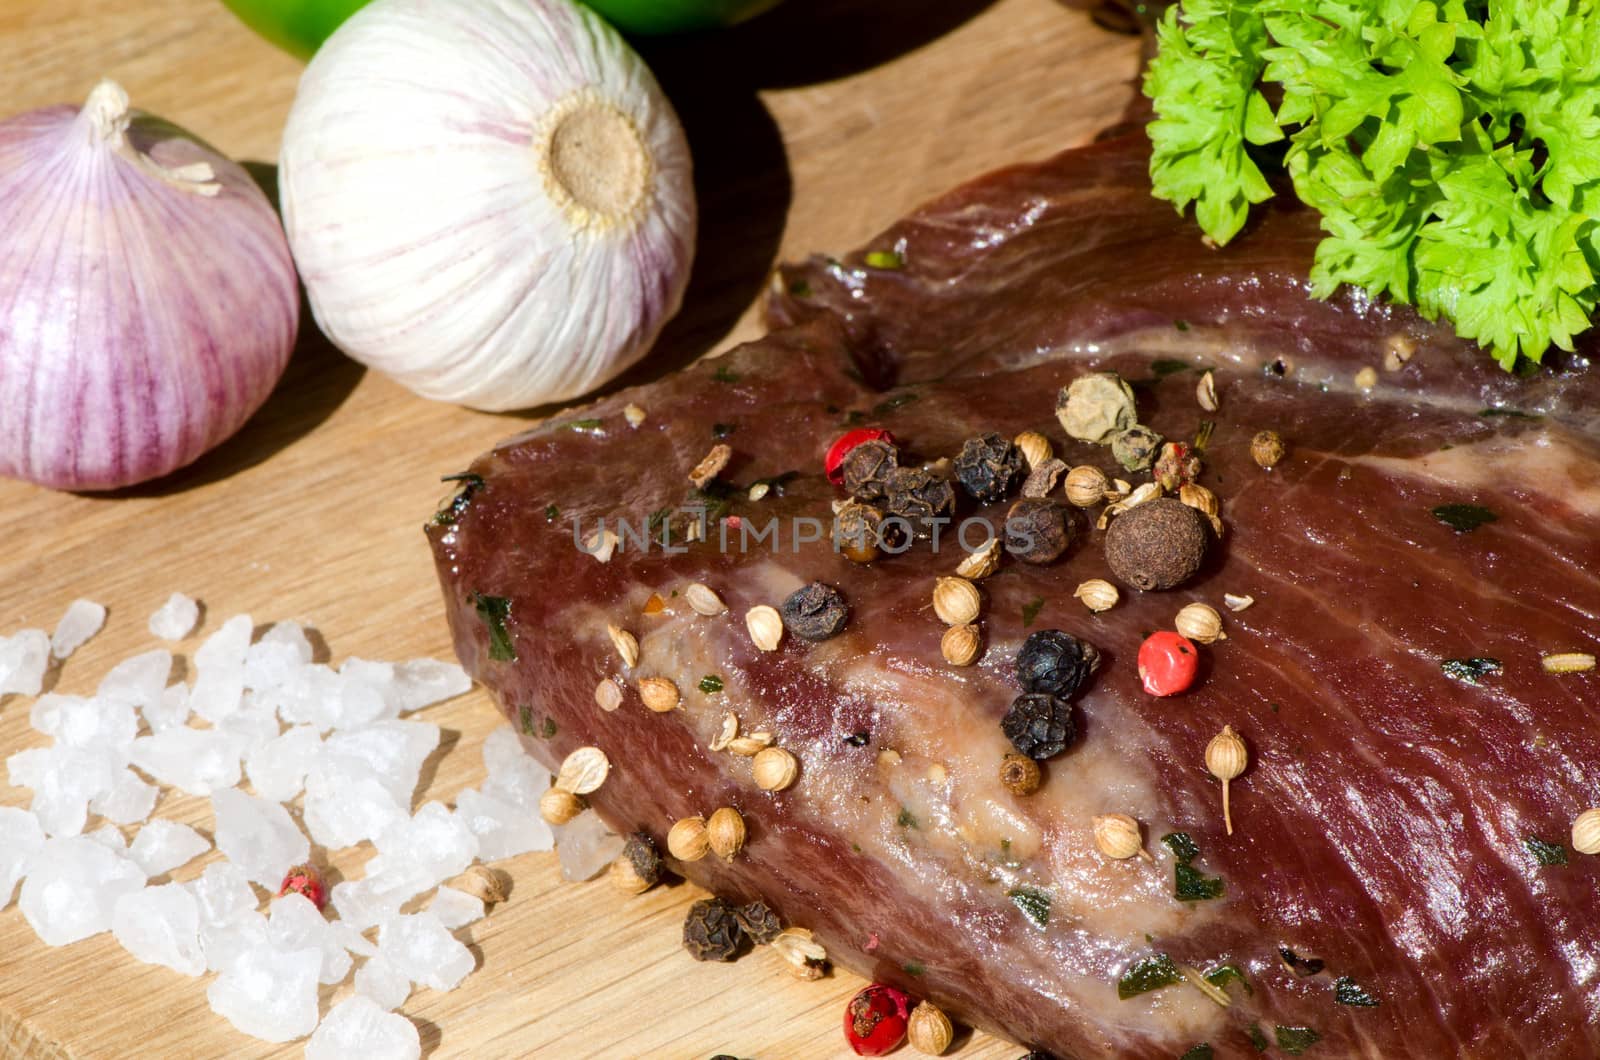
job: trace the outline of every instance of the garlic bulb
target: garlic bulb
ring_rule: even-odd
[[[689,151],[677,118],[646,66],[600,17],[568,0],[382,0],[354,15],[316,55],[303,77],[285,130],[280,174],[286,225],[317,321],[339,348],[428,397],[495,411],[569,399],[610,380],[642,355],[680,304],[691,261],[695,214]]]
[[[82,108],[54,106],[0,121],[0,410],[0,473],[61,489],[99,490],[141,483],[184,466],[237,431],[265,399],[286,367],[298,325],[299,295],[288,247],[273,207],[245,170],[169,123],[130,111],[128,96],[115,82],[100,81]]]

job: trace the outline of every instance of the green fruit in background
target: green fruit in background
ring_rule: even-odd
[[[587,4],[625,33],[655,35],[718,27],[732,24],[754,16],[776,5],[779,0],[584,0]]]
[[[368,0],[223,0],[224,4],[249,26],[263,37],[296,56],[307,59],[353,13],[367,4]]]
[[[714,28],[744,20],[775,6],[780,0],[587,0],[588,4],[624,33],[650,35]],[[297,56],[307,58],[354,12],[364,6],[368,0],[223,0],[226,6],[263,37]]]

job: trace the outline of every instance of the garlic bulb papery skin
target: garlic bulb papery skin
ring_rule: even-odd
[[[647,67],[600,17],[568,0],[378,0],[353,16],[318,52],[303,76],[285,133],[279,171],[286,227],[316,319],[335,345],[427,397],[488,410],[505,410],[570,399],[604,384],[642,356],[680,305],[693,253],[695,211],[689,150],[675,114]]]
[[[0,121],[0,474],[62,489],[101,490],[141,483],[182,467],[236,432],[266,398],[286,367],[298,326],[299,294],[289,250],[277,214],[246,171],[167,122],[129,110],[128,95],[114,82],[101,81],[82,108],[55,105]]]

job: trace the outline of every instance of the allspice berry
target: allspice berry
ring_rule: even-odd
[[[722,807],[715,811],[706,824],[706,836],[711,851],[724,860],[729,861],[742,849],[746,836],[746,826],[742,817],[737,810],[731,807]]]
[[[1283,460],[1286,454],[1285,442],[1276,431],[1264,430],[1259,432],[1253,437],[1251,445],[1251,456],[1255,463],[1263,469],[1270,470]]]
[[[1054,561],[1070,547],[1076,534],[1075,520],[1068,508],[1049,498],[1023,498],[1012,505],[1007,514],[1005,525],[1005,548],[1008,553],[1027,563],[1042,564]]]
[[[544,792],[539,801],[540,812],[543,819],[554,826],[567,823],[583,810],[583,803],[579,797],[559,787],[551,787]]]
[[[1172,498],[1157,498],[1130,509],[1112,521],[1105,540],[1106,559],[1115,577],[1143,591],[1169,590],[1180,585],[1199,571],[1209,544],[1210,531],[1205,514]]]
[[[907,1039],[912,1048],[925,1055],[939,1056],[944,1054],[953,1040],[954,1030],[950,1020],[942,1011],[930,1002],[923,1001],[912,1010],[907,1027]]]
[[[669,855],[681,861],[696,861],[704,858],[710,849],[705,818],[698,816],[693,816],[681,819],[674,823],[667,836],[667,844]]]
[[[1016,753],[1008,753],[1003,757],[1000,767],[999,774],[1002,785],[1014,795],[1025,796],[1037,791],[1041,782],[1041,772],[1038,762],[1028,756]]]

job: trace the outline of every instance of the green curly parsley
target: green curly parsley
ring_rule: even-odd
[[[1323,232],[1310,277],[1314,296],[1325,299],[1344,283],[1416,307],[1427,319],[1448,318],[1461,336],[1478,341],[1508,370],[1523,356],[1537,362],[1551,344],[1569,350],[1596,308],[1600,242],[1600,11],[1595,0],[1448,0],[1442,4],[1375,0],[1186,0],[1168,9],[1158,28],[1159,49],[1143,84],[1159,117],[1149,125],[1153,193],[1183,210],[1193,204],[1199,226],[1218,244],[1238,234],[1252,206],[1273,196],[1268,174],[1286,172],[1299,199],[1320,212]]]

